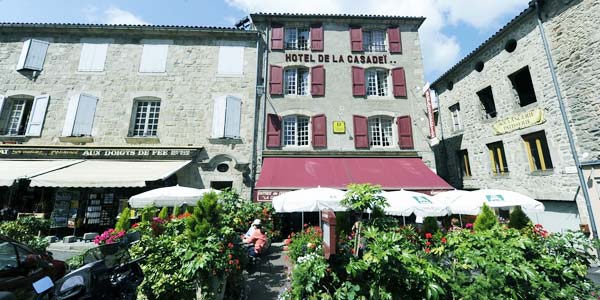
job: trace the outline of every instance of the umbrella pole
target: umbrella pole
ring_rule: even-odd
[[[319,210],[319,227],[322,228],[322,212],[323,211]]]
[[[302,212],[301,222],[302,224],[301,223],[301,228],[304,228],[304,223],[305,225],[304,220],[304,212]]]
[[[462,214],[459,214],[460,224],[462,229],[464,227],[463,224],[462,218]]]
[[[406,226],[405,217],[404,215],[403,218],[403,226]]]

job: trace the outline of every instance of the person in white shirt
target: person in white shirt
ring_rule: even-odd
[[[252,236],[254,232],[255,228],[254,224],[255,225],[261,225],[261,220],[259,219],[255,219],[252,223],[250,227],[246,233],[244,234],[243,238],[248,238]]]

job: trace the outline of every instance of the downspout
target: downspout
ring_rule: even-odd
[[[540,0],[535,0],[534,3],[537,15],[537,22],[543,44],[549,67],[561,114],[567,135],[571,152],[574,160],[587,209],[589,218],[591,225],[592,235],[594,239],[598,239],[598,235],[594,218],[588,189],[584,174],[580,164],[568,118],[562,97],[556,73],[555,67],[550,50],[543,26],[540,5]]]

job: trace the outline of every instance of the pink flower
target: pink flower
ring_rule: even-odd
[[[426,239],[431,239],[432,238],[432,234],[430,233],[426,233],[425,236]]]

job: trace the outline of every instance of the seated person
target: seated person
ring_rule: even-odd
[[[242,239],[251,237],[255,229],[254,225],[261,225],[261,220],[259,219],[255,219],[248,230],[242,237]]]
[[[243,239],[243,243],[254,243],[254,246],[249,248],[248,251],[249,256],[254,257],[259,256],[264,249],[267,241],[267,238],[261,227],[261,224],[253,224],[254,230],[251,236]]]

